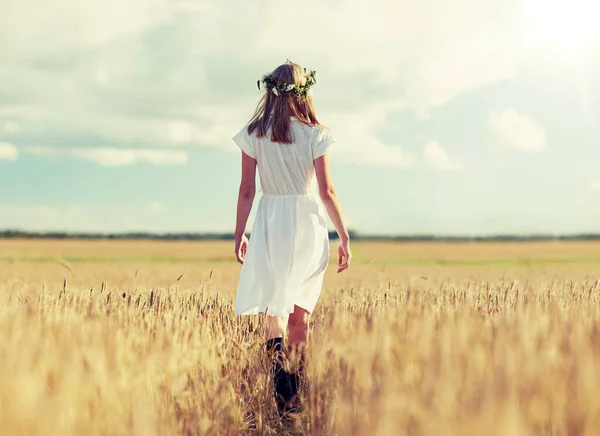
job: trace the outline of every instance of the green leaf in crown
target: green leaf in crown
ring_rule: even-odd
[[[270,73],[263,75],[262,79],[257,81],[257,86],[260,91],[261,88],[261,84],[263,84],[265,90],[273,92],[274,95],[279,96],[286,92],[293,92],[296,97],[307,97],[312,86],[316,84],[316,70],[308,70],[304,67],[304,74],[306,78],[306,83],[302,86],[294,84],[289,84],[285,83],[277,84],[277,82]],[[289,59],[286,63],[290,63]]]

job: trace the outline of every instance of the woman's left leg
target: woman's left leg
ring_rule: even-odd
[[[310,317],[310,313],[305,309],[295,305],[293,313],[289,315],[288,324],[288,329],[287,344],[289,348],[290,365],[289,382],[293,395],[293,404],[289,404],[290,411],[299,412],[302,408],[297,396],[303,384],[306,388],[305,371],[305,354],[309,339],[310,327],[309,329]],[[304,387],[302,390],[307,391]]]
[[[266,315],[266,333],[265,331],[267,341],[280,338],[282,339],[285,338],[288,321],[288,317],[281,317]]]

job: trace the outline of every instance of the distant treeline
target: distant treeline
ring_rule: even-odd
[[[144,232],[114,233],[87,233],[65,232],[34,232],[7,230],[0,232],[0,239],[77,239],[150,240],[174,240],[201,241],[234,240],[234,233],[164,233],[164,234]],[[420,234],[410,235],[361,235],[354,231],[349,231],[352,240],[377,241],[403,241],[408,242],[412,241],[453,242],[494,241],[538,241],[561,240],[600,240],[600,234],[546,235],[542,234],[534,235],[509,235],[457,236],[431,235]],[[331,240],[337,239],[337,232],[328,233]]]

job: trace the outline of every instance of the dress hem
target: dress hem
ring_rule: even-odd
[[[244,316],[257,315],[261,313],[265,313],[271,316],[286,317],[293,313],[294,311],[289,312],[285,311],[279,312],[281,311],[270,311],[267,313],[267,307],[255,307],[250,309],[241,311],[242,310],[235,310],[235,314],[240,316]],[[312,314],[313,310],[311,310],[298,304],[294,304],[294,306],[297,306],[303,309]]]

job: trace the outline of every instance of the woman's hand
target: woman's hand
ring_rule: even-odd
[[[337,272],[339,273],[347,269],[350,265],[352,257],[349,241],[350,240],[340,241],[338,248],[338,267]]]
[[[242,237],[236,237],[235,242],[235,251],[238,262],[243,265],[244,260],[248,246],[248,240],[245,235],[240,236]]]

